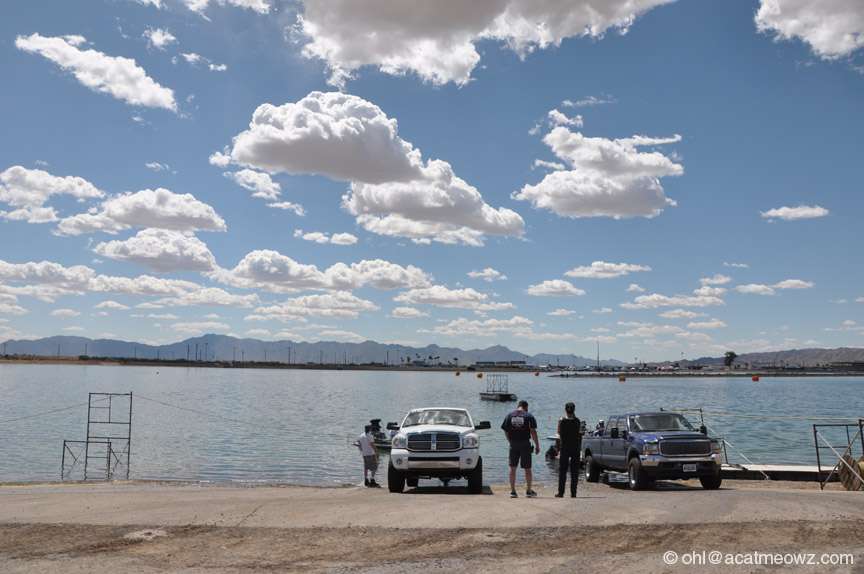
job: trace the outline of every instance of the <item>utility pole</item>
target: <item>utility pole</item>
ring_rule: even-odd
[[[292,348],[290,345],[288,348],[288,365],[291,365],[291,354]]]

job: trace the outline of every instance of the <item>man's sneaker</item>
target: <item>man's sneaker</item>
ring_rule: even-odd
[[[373,479],[369,481],[369,486],[375,488],[381,488],[381,486]]]
[[[368,479],[364,479],[364,486],[368,487],[370,486],[369,481]]]
[[[563,498],[563,493],[556,493],[554,496],[557,498]]]
[[[510,498],[518,498],[518,495],[515,490],[510,492]]]
[[[576,493],[572,493],[571,496],[571,498],[577,498],[577,494]]]
[[[526,497],[533,498],[537,496],[537,493],[532,489],[526,491]]]

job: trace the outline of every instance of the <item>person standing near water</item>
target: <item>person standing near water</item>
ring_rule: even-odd
[[[509,478],[511,489],[510,498],[518,498],[515,488],[515,482],[517,467],[520,463],[525,472],[526,482],[526,496],[530,498],[536,497],[537,493],[532,488],[532,448],[529,440],[533,438],[537,455],[540,451],[539,442],[536,430],[537,426],[536,419],[528,411],[528,402],[522,399],[518,404],[517,410],[508,414],[501,426],[510,445],[509,456]]]
[[[558,420],[558,434],[560,441],[559,468],[559,479],[558,492],[554,497],[563,498],[565,489],[568,469],[569,469],[571,478],[570,492],[573,499],[577,496],[577,490],[582,437],[581,422],[575,415],[575,405],[572,401],[565,404],[565,417]]]
[[[379,452],[374,443],[374,439],[371,433],[371,425],[366,425],[364,434],[359,437],[359,444],[364,462],[364,484],[368,487],[378,488],[381,486],[375,482],[375,476],[378,466]],[[371,475],[371,479],[366,478]]]

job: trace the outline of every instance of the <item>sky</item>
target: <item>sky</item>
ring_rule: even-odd
[[[864,99],[864,4],[857,0],[471,0],[9,0],[0,8],[0,245],[0,340],[68,335],[164,344],[210,333],[267,340],[363,342],[483,348],[499,344],[528,355],[542,352],[573,354],[630,361],[662,361],[799,348],[864,347],[864,271],[861,254]]]

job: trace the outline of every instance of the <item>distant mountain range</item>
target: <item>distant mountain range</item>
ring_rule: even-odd
[[[167,345],[156,346],[133,342],[68,336],[57,336],[34,340],[8,340],[0,344],[4,355],[20,355],[73,357],[80,356],[149,360],[156,359],[166,360],[267,362],[299,364],[421,364],[464,366],[484,362],[523,361],[529,365],[575,366],[580,367],[596,365],[598,359],[569,354],[537,354],[529,356],[499,345],[481,349],[464,350],[457,348],[434,345],[415,347],[366,341],[362,343],[269,341],[210,334]],[[864,348],[841,348],[837,349],[804,349],[739,355],[733,364],[744,366],[815,366],[841,362],[864,361]],[[725,357],[705,357],[694,360],[684,360],[684,366],[701,365],[722,365]],[[606,366],[621,366],[629,363],[604,358],[599,364]],[[673,361],[657,363],[665,366]]]
[[[528,356],[499,345],[483,349],[465,350],[435,345],[416,347],[367,341],[362,343],[270,341],[211,334],[167,345],[156,346],[139,343],[105,339],[93,339],[71,336],[57,336],[34,340],[10,340],[0,344],[5,355],[65,356],[81,356],[138,359],[184,360],[252,362],[272,362],[298,364],[368,364],[372,363],[396,365],[417,364],[468,365],[483,361],[523,361],[532,365],[546,365],[577,366],[596,365],[597,360],[569,354],[565,355],[542,354]],[[624,363],[612,360],[603,360],[602,365],[619,366]]]
[[[829,365],[833,363],[860,362],[864,361],[864,348],[845,348],[831,349],[811,348],[809,349],[795,349],[782,351],[742,354],[737,356],[733,364],[742,366],[765,367],[810,367],[824,365]],[[691,361],[684,361],[685,365],[695,364],[710,365],[722,365],[725,357],[713,358],[706,357]]]

